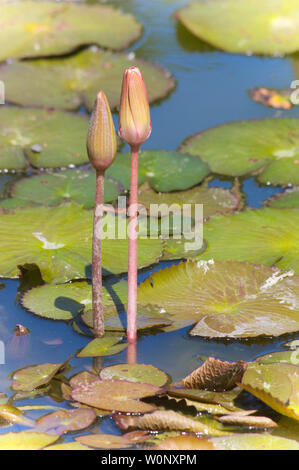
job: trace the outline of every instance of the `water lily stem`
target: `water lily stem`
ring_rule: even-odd
[[[129,242],[128,265],[128,288],[127,311],[127,341],[132,343],[136,341],[137,333],[137,227],[138,205],[138,158],[139,146],[133,147],[132,145],[131,150],[131,175],[130,190],[129,213]]]
[[[94,214],[93,236],[92,253],[92,293],[93,315],[93,321],[94,337],[102,337],[104,334],[104,320],[102,296],[102,242],[101,244],[102,233],[103,197],[104,191],[104,172],[96,170],[96,190]]]

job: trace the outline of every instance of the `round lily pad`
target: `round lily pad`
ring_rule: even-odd
[[[0,111],[0,169],[6,169],[25,170],[30,164],[40,168],[51,167],[49,168],[73,165],[78,165],[88,161],[86,149],[86,137],[88,130],[88,120],[83,116],[60,111],[31,109],[20,109],[12,106],[6,107],[1,106]]]
[[[292,272],[283,272],[277,269],[245,262],[230,261],[230,262],[209,260],[196,262],[191,261],[167,268],[152,275],[152,282],[148,279],[138,286],[138,299],[139,303],[149,304],[170,314],[170,319],[174,322],[172,328],[177,328],[196,323],[190,334],[199,336],[239,338],[266,335],[276,336],[289,332],[299,331],[298,311],[299,277]]]
[[[298,33],[299,21],[298,5],[297,0],[288,0],[260,2],[259,0],[211,0],[202,2],[192,2],[176,12],[176,16],[191,33],[218,48],[235,53],[281,54],[294,52],[299,49],[299,37]]]
[[[105,367],[100,373],[100,378],[104,380],[110,379],[115,380],[124,380],[132,382],[136,382],[147,383],[160,387],[165,385],[168,381],[168,377],[166,373],[158,369],[151,365],[141,364],[118,364],[113,366]]]
[[[72,398],[77,401],[96,408],[114,411],[119,411],[127,413],[132,412],[141,413],[151,411],[156,408],[152,405],[138,400],[145,397],[153,396],[157,394],[161,391],[159,388],[149,384],[141,383],[133,383],[128,381],[108,380],[98,380],[81,387],[79,386],[73,389],[71,393]]]
[[[74,204],[66,204],[51,208],[45,206],[41,207],[18,209],[0,215],[0,275],[4,277],[14,277],[18,275],[17,266],[26,263],[33,263],[38,265],[45,281],[56,283],[78,278],[90,277],[91,255],[91,247],[93,216],[92,212]],[[103,253],[103,264],[104,274],[126,272],[128,256],[128,242],[126,238],[110,238],[110,236],[118,237],[118,233],[114,228],[116,224],[109,214],[103,220],[103,227],[104,237],[102,245]],[[163,240],[156,238],[138,240],[138,263],[139,267],[152,264],[158,260],[162,254]],[[124,229],[126,230],[126,221],[124,221]]]
[[[299,254],[298,250],[299,242],[299,235],[298,231],[299,221],[299,212],[295,209],[280,209],[264,208],[266,209],[249,210],[231,215],[221,216],[216,216],[209,220],[204,226],[204,234],[207,244],[207,248],[205,252],[196,259],[237,260],[242,261],[247,260],[252,262],[265,264],[270,266],[275,265],[282,269],[292,269],[299,274]]]
[[[227,189],[215,187],[200,186],[184,191],[175,191],[168,193],[157,193],[146,184],[144,184],[139,190],[138,202],[146,207],[150,214],[153,215],[152,212],[153,205],[165,204],[165,207],[172,208],[174,214],[183,215],[183,205],[190,205],[190,214],[193,219],[194,217],[195,205],[199,204],[203,204],[203,218],[206,219],[218,213],[229,213],[237,209],[240,205],[240,201],[237,196]]]
[[[29,60],[1,65],[0,70],[1,80],[5,82],[5,97],[7,102],[28,106],[51,107],[72,110],[78,109],[83,103],[91,112],[96,95],[100,89],[104,90],[112,108],[118,107],[120,101],[121,83],[124,70],[134,65],[140,68],[147,87],[150,102],[163,98],[174,88],[175,83],[169,72],[150,63],[135,59],[134,54],[116,54],[94,48],[90,48],[67,58]]]
[[[199,156],[208,164],[213,172],[233,176],[240,176],[255,173],[259,181],[265,183],[285,185],[292,184],[299,185],[299,119],[287,118],[281,119],[269,119],[233,122],[200,132],[186,139],[180,147],[180,151]]]
[[[27,1],[25,2],[9,3],[1,6],[1,15],[2,23],[0,37],[0,61],[9,58],[17,58],[43,56],[64,54],[73,50],[81,45],[90,44],[95,44],[112,49],[121,49],[126,47],[140,36],[142,26],[132,15],[124,13],[108,6],[97,5],[59,4],[51,2],[39,2]]]
[[[265,201],[265,205],[268,207],[281,208],[299,208],[299,188],[292,188],[294,189],[287,190],[282,193],[280,193]]]
[[[82,408],[75,410],[58,410],[52,413],[44,415],[37,420],[36,425],[38,429],[42,431],[60,435],[71,431],[77,431],[86,428],[92,424],[96,417],[96,414],[94,410],[86,408]]]
[[[139,185],[147,181],[154,190],[164,192],[178,190],[184,190],[202,181],[205,176],[209,173],[209,168],[207,164],[192,155],[182,154],[175,152],[160,150],[148,150],[139,152],[138,173],[138,181]],[[111,167],[107,170],[106,174],[121,182],[126,189],[130,189],[130,175],[131,157],[130,152],[118,155]]]
[[[95,171],[73,169],[52,173],[33,176],[29,178],[24,178],[16,182],[10,189],[11,196],[20,200],[52,206],[60,204],[69,201],[74,201],[83,205],[88,209],[94,207],[96,182],[96,176]],[[104,202],[110,202],[116,200],[122,190],[122,186],[116,181],[105,177],[104,196]]]

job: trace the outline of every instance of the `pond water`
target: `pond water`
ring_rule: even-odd
[[[152,106],[151,111],[153,131],[150,139],[144,144],[144,148],[174,150],[189,135],[209,127],[236,120],[283,116],[284,112],[277,111],[253,102],[248,95],[248,88],[265,85],[276,88],[287,88],[295,76],[294,68],[295,58],[270,58],[229,54],[215,50],[194,37],[172,17],[173,12],[186,2],[177,0],[129,0],[112,3],[133,14],[144,24],[144,33],[141,39],[130,48],[138,57],[158,63],[168,69],[176,79],[176,88],[167,98]],[[228,360],[252,360],[261,354],[280,349],[286,340],[299,338],[299,334],[267,340],[233,341],[216,341],[188,336],[189,327],[178,331],[140,336],[137,347],[137,362],[156,366],[167,372],[175,382],[200,364],[203,357],[211,356]],[[3,279],[5,286],[0,291],[0,340],[7,344],[13,334],[12,330],[18,324],[24,325],[31,330],[28,348],[20,358],[13,358],[6,354],[5,363],[0,365],[0,391],[9,394],[11,381],[7,374],[23,366],[45,362],[64,362],[70,353],[74,354],[88,342],[89,338],[79,335],[67,324],[38,318],[25,310],[15,300],[19,281]],[[242,189],[245,193],[247,204],[252,207],[261,207],[263,200],[280,191],[278,187],[261,186],[252,178],[242,181]],[[70,362],[72,368],[68,376],[85,369],[90,370],[92,359],[72,358]],[[126,350],[120,354],[104,359],[104,366],[126,362]],[[101,431],[116,433],[120,432],[110,419],[105,419],[100,426]],[[42,397],[34,400],[34,404],[58,404],[51,397]],[[231,181],[216,178],[209,184],[219,186],[230,187]],[[289,117],[299,117],[299,107],[287,111]],[[7,175],[0,175],[1,187],[12,178]],[[139,280],[143,279],[153,271],[149,269],[141,273]],[[170,263],[162,263],[153,269],[162,269]],[[9,430],[22,430],[17,425]],[[27,400],[18,404],[29,404]],[[66,406],[63,401],[59,406]]]

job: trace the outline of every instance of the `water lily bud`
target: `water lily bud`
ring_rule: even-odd
[[[126,70],[124,74],[121,99],[119,121],[119,136],[125,140],[131,147],[138,147],[150,136],[152,127],[151,128],[150,111],[146,88],[142,75],[139,69],[135,67]]]
[[[116,154],[117,146],[117,139],[111,112],[107,98],[104,92],[100,91],[97,96],[91,117],[87,139],[87,150],[89,159],[94,168],[98,171],[104,172],[113,162]]]

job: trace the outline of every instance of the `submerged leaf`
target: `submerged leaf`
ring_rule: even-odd
[[[192,373],[182,380],[184,387],[194,389],[205,389],[219,392],[228,390],[234,388],[238,382],[240,382],[247,367],[247,363],[243,361],[240,361],[232,363],[225,361],[218,360],[211,357],[203,363],[204,364],[194,371]]]

